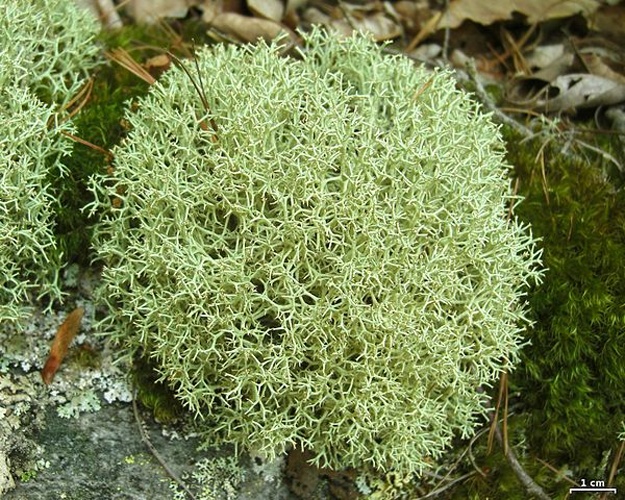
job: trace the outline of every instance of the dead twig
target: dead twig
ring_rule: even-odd
[[[132,402],[134,415],[140,431],[141,438],[145,445],[146,445],[150,452],[167,473],[187,494],[192,500],[197,500],[196,497],[175,473],[170,468],[152,444],[144,427],[144,424],[140,417],[137,405],[137,392],[135,388]]]
[[[496,431],[496,426],[499,420],[499,412],[502,400],[504,401],[503,428],[502,444],[504,452],[504,455],[508,450],[508,438],[507,427],[508,405],[507,376],[507,372],[503,372],[500,379],[499,394],[488,438],[488,453],[490,454],[492,450],[494,440],[494,436]]]
[[[444,30],[444,39],[442,53],[443,60],[447,63],[449,62],[449,52],[450,32],[450,28],[448,23]],[[449,0],[445,0],[445,13],[448,13],[450,8]]]
[[[571,487],[580,487],[580,484],[574,481],[569,478],[559,470],[558,469],[547,462],[542,460],[541,459],[536,457],[536,460],[553,472],[557,474],[557,478],[561,478],[568,482],[573,486]]]
[[[522,467],[508,443],[507,423],[508,413],[508,396],[507,373],[503,372],[500,382],[499,397],[495,409],[490,409],[491,421],[491,425],[488,440],[488,453],[492,451],[493,437],[496,438],[503,451],[505,457],[513,471],[528,493],[542,500],[551,500],[549,496],[533,480]],[[499,426],[499,411],[503,400],[503,433]]]
[[[204,90],[204,86],[201,75],[201,71],[195,57],[194,60],[195,67],[199,83],[195,79],[191,74],[189,70],[181,60],[171,52],[167,51],[166,53],[179,68],[186,74],[196,91],[204,109],[207,114],[210,127],[214,133],[211,139],[215,143],[217,140],[218,126],[214,119],[210,115],[210,109],[206,95]],[[204,121],[200,121],[200,125],[203,130],[208,131],[209,127]]]
[[[515,120],[511,118],[498,108],[489,97],[484,88],[477,75],[477,71],[474,60],[470,60],[466,66],[466,72],[468,79],[475,85],[475,93],[482,104],[488,111],[492,112],[498,122],[509,126],[515,130],[518,134],[527,139],[534,138],[536,134],[530,129],[522,125]],[[456,71],[456,76],[459,80],[463,80],[463,76]]]
[[[93,78],[89,78],[86,83],[82,87],[76,96],[75,96],[69,101],[65,107],[67,110],[71,110],[68,115],[64,121],[70,120],[77,115],[90,99],[93,88],[94,80]]]
[[[112,153],[86,140],[76,136],[70,133],[65,131],[61,131],[61,133],[69,138],[74,141],[81,144],[86,146],[105,155],[108,161],[112,161],[113,157]]]
[[[52,115],[48,120],[47,125],[49,129],[53,127],[58,127],[71,119],[78,114],[88,101],[90,99],[93,88],[93,78],[89,78],[86,83],[82,86],[78,92],[68,103],[64,105],[61,111],[67,114],[61,118],[59,114]]]
[[[613,481],[617,474],[618,469],[621,461],[625,452],[625,441],[622,441],[617,451],[614,456],[611,466],[610,472],[608,477],[607,484],[613,484]]]
[[[525,471],[519,462],[511,447],[507,447],[504,451],[504,455],[513,471],[528,493],[541,500],[551,500],[551,499],[538,484],[536,484],[529,474]],[[497,421],[494,418],[492,426],[493,427],[495,436],[499,444],[504,448],[504,441],[503,436]]]

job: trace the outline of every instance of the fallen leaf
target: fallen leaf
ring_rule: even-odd
[[[142,66],[152,75],[158,78],[162,73],[170,68],[172,62],[170,57],[166,54],[159,54],[148,59]]]
[[[47,360],[42,371],[42,379],[47,386],[52,382],[54,376],[67,352],[68,347],[80,328],[80,324],[84,313],[84,308],[79,307],[70,313],[62,324],[58,329]]]
[[[434,16],[428,1],[419,0],[399,0],[390,5],[394,10],[403,24],[405,29],[411,33],[415,33],[420,30],[425,23]]]
[[[148,59],[143,65],[148,69],[168,69],[171,63],[171,58],[166,54],[160,54],[155,56]]]
[[[595,75],[581,74],[572,74],[559,77],[550,85],[556,88],[560,91],[558,96],[541,104],[540,109],[554,111],[566,110],[576,108],[580,109],[585,108],[592,108],[600,106],[607,106],[620,103],[625,101],[625,85],[610,79]]]
[[[74,0],[77,4],[89,10],[102,24],[106,29],[116,29],[121,28],[123,24],[121,19],[112,0]]]
[[[286,12],[294,11],[301,8],[302,7],[308,3],[308,0],[286,0],[286,6],[285,8]]]
[[[621,44],[625,36],[625,3],[618,5],[603,5],[590,20],[590,27],[595,31],[615,42]]]
[[[513,18],[513,13],[517,12],[526,16],[528,24],[533,24],[552,19],[556,19],[581,14],[588,16],[597,10],[600,4],[597,0],[500,0],[496,2],[486,2],[482,0],[458,0],[450,2],[449,11],[443,15],[438,28],[456,28],[466,20],[470,20],[483,25],[489,25],[498,21],[509,20]]]
[[[606,59],[597,54],[591,53],[580,53],[586,67],[591,74],[598,76],[623,84],[625,84],[625,74],[613,70]]]
[[[133,0],[125,4],[127,13],[137,22],[151,24],[158,22],[159,19],[167,17],[179,18],[183,18],[187,15],[189,7],[200,2],[192,0]]]
[[[285,10],[285,6],[281,0],[248,0],[247,3],[250,10],[254,15],[277,22],[281,22]]]
[[[555,62],[565,54],[565,48],[563,43],[558,43],[556,44],[549,44],[536,47],[525,56],[527,64],[534,72],[549,66]]]
[[[339,8],[335,8],[329,15],[315,7],[309,7],[302,16],[303,20],[310,24],[320,24],[329,27],[337,33],[344,36],[350,36],[354,30],[371,35],[377,41],[382,41],[392,39],[401,35],[401,28],[398,22],[387,16],[386,12],[374,10],[372,6],[364,6],[342,3]]]
[[[519,90],[521,86],[517,85],[514,92],[509,93],[508,100],[514,104],[528,107],[541,112],[554,112],[567,111],[613,105],[625,101],[625,84],[599,76],[587,74],[568,74],[559,76],[552,81],[546,83],[540,90],[529,93],[526,101],[522,100]],[[536,81],[536,79],[528,78],[524,82]],[[522,83],[522,79],[516,83]]]
[[[245,42],[255,42],[260,38],[270,42],[283,32],[289,32],[289,30],[278,23],[270,20],[254,18],[234,13],[221,13],[212,19],[210,26],[228,35],[232,35]]]

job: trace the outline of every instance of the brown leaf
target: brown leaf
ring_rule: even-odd
[[[112,0],[76,0],[76,3],[82,7],[88,9],[101,23],[104,28],[109,29],[116,29],[121,28],[123,24],[121,19]]]
[[[189,6],[200,3],[192,0],[134,0],[127,3],[126,9],[129,15],[136,21],[140,23],[147,23],[149,24],[156,23],[159,19],[168,17],[183,18],[187,15]]]
[[[378,11],[367,5],[363,6],[342,3],[339,8],[334,9],[329,15],[315,7],[309,7],[303,14],[303,20],[311,24],[320,24],[329,27],[334,31],[344,36],[350,36],[354,30],[371,35],[377,41],[382,41],[392,39],[401,35],[401,29],[399,23],[395,20],[387,16],[386,12],[382,11]]]
[[[271,41],[283,32],[288,30],[280,24],[270,20],[250,17],[234,13],[223,13],[216,16],[211,22],[211,26],[223,33],[234,36],[243,41],[252,43],[261,38],[267,41]]]
[[[591,28],[603,36],[608,38],[618,44],[622,44],[623,39],[625,39],[625,4],[621,3],[620,5],[603,5],[591,19]]]
[[[483,25],[489,25],[499,21],[512,19],[513,13],[517,12],[526,16],[528,24],[532,24],[548,20],[572,16],[579,13],[588,16],[598,9],[600,3],[596,0],[501,0],[494,2],[486,2],[482,0],[457,0],[450,3],[449,10],[442,18],[439,28],[449,27],[456,28],[466,20],[470,20]]]
[[[47,386],[52,382],[54,376],[67,352],[68,347],[80,328],[80,324],[84,313],[84,308],[79,307],[70,313],[62,324],[58,329],[47,360],[42,371],[42,379]]]
[[[552,99],[548,99],[538,102],[537,110],[547,110],[551,112],[555,112],[576,109],[592,108],[600,106],[607,106],[620,103],[625,100],[625,85],[613,80],[599,76],[584,74],[569,74],[557,78],[549,85],[558,90],[558,95]]]
[[[524,78],[516,79],[509,88],[507,100],[518,106],[528,107],[541,112],[557,112],[613,105],[625,101],[625,85],[616,81],[596,75],[574,73],[560,76],[549,82],[541,81],[535,78]]]
[[[277,22],[281,21],[285,10],[285,6],[281,0],[247,0],[248,7],[253,14],[259,17],[271,20]]]
[[[148,59],[144,64],[147,70],[154,69],[165,70],[170,68],[171,62],[171,58],[166,54],[159,54]]]

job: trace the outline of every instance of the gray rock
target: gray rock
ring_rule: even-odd
[[[48,468],[36,472],[32,478],[23,482],[16,479],[17,487],[3,495],[6,500],[99,500],[104,499],[129,500],[186,498],[180,493],[175,497],[171,479],[143,441],[130,403],[103,404],[99,411],[83,414],[77,419],[61,418],[52,407],[45,412],[42,428],[34,431],[33,435],[23,435],[23,442],[33,440],[45,450],[43,458],[49,463]],[[179,477],[184,477],[197,498],[231,498],[226,487],[229,477],[215,477],[213,492],[202,487],[192,477],[196,462],[206,459],[207,453],[196,451],[198,443],[196,439],[171,439],[163,435],[161,426],[147,419],[145,429],[153,446],[171,470]],[[252,470],[249,459],[241,459],[241,471],[246,480],[238,484],[236,498],[277,500],[294,498],[278,477],[271,481]],[[20,451],[19,446],[8,453],[11,461],[26,461],[32,457],[19,456],[20,452],[28,453],[30,446]],[[208,460],[234,456],[231,449],[210,453]]]

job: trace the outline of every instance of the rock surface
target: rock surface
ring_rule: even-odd
[[[192,493],[192,497],[174,482],[143,440],[132,402],[132,388],[128,385],[127,366],[113,364],[115,355],[99,335],[96,318],[99,314],[91,300],[91,293],[97,280],[97,272],[75,268],[67,271],[63,277],[65,289],[71,291],[65,306],[46,311],[37,309],[22,330],[0,327],[0,498],[11,500],[55,500],[166,499],[287,500],[299,498],[290,492],[285,481],[285,458],[270,462],[245,456],[237,458],[233,450],[224,447],[220,450],[197,450],[200,443],[194,436],[194,424],[187,418],[172,426],[157,424],[150,412],[139,407],[138,414],[151,444],[163,461]],[[72,308],[69,304],[85,308],[80,330],[50,385],[43,385],[40,373],[56,331]],[[326,495],[314,493],[314,497],[321,499]]]
[[[37,427],[26,431],[22,443],[32,440],[44,449],[43,456],[48,466],[42,470],[22,473],[24,481],[15,478],[17,486],[2,497],[8,500],[47,500],[154,499],[191,498],[184,495],[179,487],[175,488],[171,478],[144,443],[130,403],[105,404],[96,412],[83,414],[77,419],[62,418],[52,409],[48,409]],[[164,435],[160,425],[149,421],[144,424],[151,443],[171,470],[186,482],[197,498],[273,499],[280,500],[294,498],[279,478],[269,481],[250,468],[249,460],[241,460],[241,476],[229,476],[230,470],[216,469],[213,485],[206,477],[204,485],[199,485],[192,476],[196,463],[207,458],[207,453],[196,451],[198,443],[195,439],[173,439]],[[30,444],[21,449],[18,445],[9,455],[9,460],[19,462],[27,457],[19,455],[33,449]],[[209,462],[233,455],[231,449],[208,454]],[[231,493],[230,486],[237,486],[236,497]],[[245,478],[238,485],[234,484],[241,477]]]

